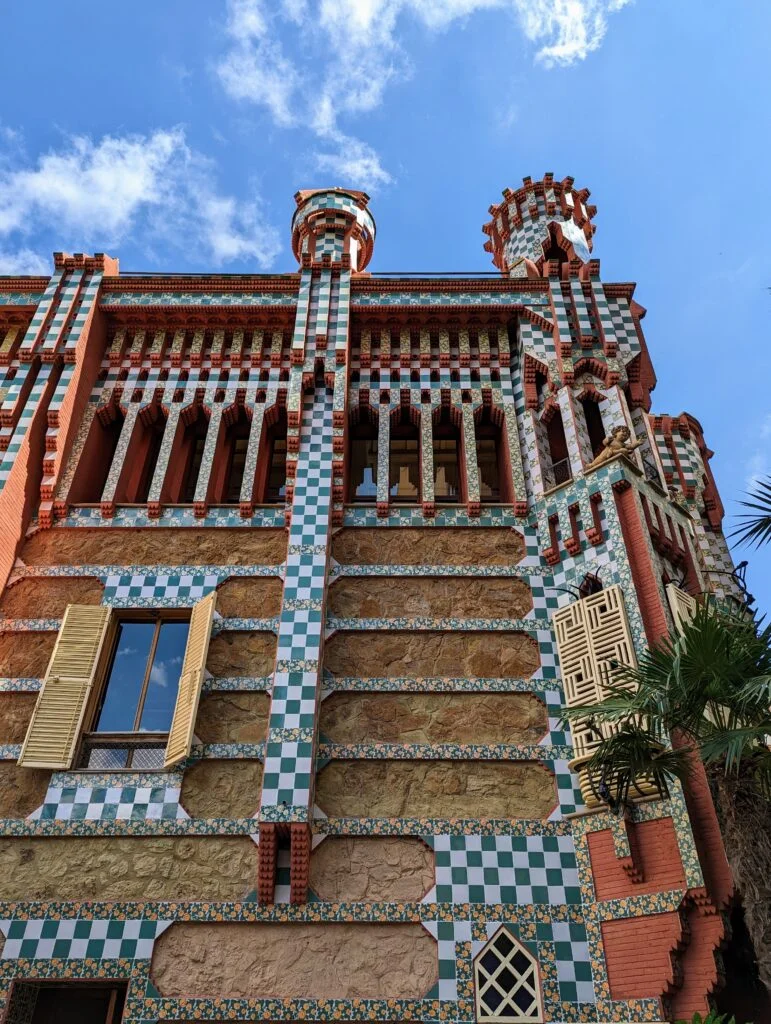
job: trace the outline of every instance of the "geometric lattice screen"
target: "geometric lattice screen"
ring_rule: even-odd
[[[503,926],[481,951],[474,964],[477,1021],[498,1022],[520,1022],[524,1024],[537,1024],[544,1020],[537,964],[534,958]]]
[[[675,584],[671,583],[666,586],[666,595],[676,631],[681,633],[683,625],[692,619],[699,604],[694,597],[684,591]]]
[[[610,687],[634,687],[633,683],[616,676],[616,666],[623,665],[635,669],[637,662],[622,589],[619,585],[613,585],[590,596],[572,603],[554,613],[552,620],[559,656],[566,706],[573,707],[595,704],[610,695]],[[612,723],[590,724],[590,719],[578,719],[571,722],[571,732],[576,755],[572,765],[579,774],[579,780],[586,807],[599,807],[603,802],[596,793],[593,781],[582,767],[602,740],[618,730],[619,725]],[[638,794],[645,795],[658,792],[641,780],[637,783]]]

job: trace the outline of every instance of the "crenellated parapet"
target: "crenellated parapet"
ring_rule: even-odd
[[[336,189],[301,190],[294,195],[298,207],[292,220],[292,249],[297,260],[304,267],[315,265],[329,266],[335,264],[344,269],[363,271],[371,259],[376,231],[374,219],[367,208],[369,197],[364,191]]]
[[[560,251],[568,258],[587,262],[590,256],[595,226],[591,223],[597,207],[586,204],[590,194],[588,189],[574,190],[574,179],[568,176],[558,183],[550,172],[535,182],[529,177],[523,178],[523,186],[514,191],[505,188],[502,202],[489,208],[492,219],[482,229],[490,237],[484,248],[493,254],[493,263],[505,275],[517,277],[541,276],[544,260],[551,258],[552,250]]]

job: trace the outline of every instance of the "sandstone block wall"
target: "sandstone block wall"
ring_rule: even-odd
[[[37,699],[37,693],[0,693],[0,744],[20,744],[24,740]]]
[[[527,634],[515,632],[508,633],[415,631],[357,632],[339,631],[326,642],[324,653],[324,665],[333,675],[343,677],[529,677],[540,664],[537,643]]]
[[[43,803],[47,790],[51,774],[49,770],[43,770],[17,767],[14,761],[0,761],[0,818],[25,818]]]
[[[233,577],[226,580],[217,590],[217,612],[226,617],[267,618],[278,616],[281,610],[283,587],[282,579],[270,577]]]
[[[157,564],[180,565],[278,565],[286,559],[287,533],[282,529],[165,528],[59,528],[40,531],[29,538],[22,548],[20,557],[27,565],[109,564],[120,565]]]
[[[4,591],[0,605],[0,617],[15,618],[62,618],[68,604],[98,605],[102,603],[104,589],[100,580],[88,577],[28,577],[18,581]]]
[[[258,848],[249,837],[213,836],[172,837],[0,838],[0,900],[161,900],[231,900],[243,898],[256,887]]]
[[[419,839],[398,837],[326,837],[313,851],[310,864],[310,887],[321,899],[332,902],[373,900],[378,901],[420,900],[434,884],[434,852]]]
[[[336,817],[377,817],[480,818],[542,819],[549,815],[556,805],[555,779],[542,765],[530,762],[373,760],[329,762],[318,774],[316,780],[316,802],[328,815]]]
[[[526,554],[523,536],[513,529],[503,528],[383,528],[348,528],[337,531],[332,540],[332,557],[341,564],[510,565],[518,563]]]
[[[339,579],[329,588],[328,609],[333,616],[344,617],[383,618],[409,617],[517,619],[525,616],[534,607],[529,586],[522,580],[513,578],[403,577],[348,577]]]
[[[199,762],[184,772],[180,803],[192,818],[245,818],[253,816],[259,810],[263,770],[261,762],[254,760],[218,760],[212,759]]]
[[[421,998],[438,980],[438,959],[435,941],[420,924],[329,923],[245,924],[176,923],[155,942],[151,971],[152,979],[164,996],[200,996],[226,998]]]
[[[265,739],[270,708],[270,696],[263,692],[229,692],[202,693],[195,728],[195,734],[202,743],[258,743]]]
[[[548,723],[545,705],[533,695],[522,693],[380,693],[359,691],[334,693],[321,702],[319,731],[331,741],[344,744],[377,742],[394,743],[463,743],[494,744],[537,743],[545,734]]]
[[[28,631],[30,632],[4,633],[0,634],[0,677],[19,677],[42,678],[45,674],[57,636],[57,632]]]
[[[234,676],[263,677],[269,675],[274,671],[277,642],[276,635],[268,632],[246,631],[230,631],[226,630],[211,638],[207,660],[207,669],[217,678]]]

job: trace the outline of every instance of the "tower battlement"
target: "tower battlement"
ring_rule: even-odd
[[[297,206],[292,222],[292,251],[303,267],[315,264],[338,264],[356,271],[364,271],[372,256],[376,231],[374,219],[367,208],[369,196],[362,191],[332,188],[313,190],[300,190],[294,195]]]
[[[492,219],[481,228],[490,237],[483,248],[493,254],[493,263],[505,276],[528,277],[528,268],[540,271],[544,258],[555,244],[572,259],[589,261],[595,227],[592,221],[597,207],[587,204],[590,194],[588,189],[574,189],[574,178],[569,176],[560,181],[555,181],[552,173],[548,171],[540,181],[524,176],[522,186],[516,190],[504,189],[502,202],[489,208]]]

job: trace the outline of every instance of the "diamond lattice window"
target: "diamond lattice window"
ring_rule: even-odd
[[[537,963],[533,957],[505,928],[501,928],[482,950],[475,962],[475,980],[477,1020],[493,1023],[498,1022],[521,1022],[525,1024],[537,1023],[544,1021]]]

